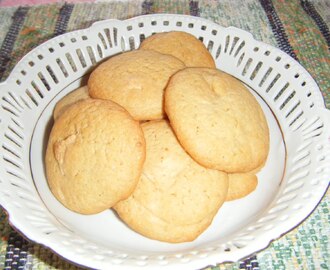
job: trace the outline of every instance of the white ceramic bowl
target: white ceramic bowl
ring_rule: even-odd
[[[325,108],[323,99],[318,86],[302,66],[280,50],[256,40],[247,32],[231,27],[225,28],[204,19],[182,15],[157,14],[138,17],[123,21],[109,20],[99,22],[87,29],[71,32],[52,39],[34,49],[18,63],[6,81],[1,84],[0,129],[1,146],[0,171],[0,202],[9,214],[10,223],[27,237],[50,248],[55,252],[75,263],[93,268],[110,269],[158,268],[175,269],[195,269],[227,261],[236,261],[268,246],[271,241],[286,233],[303,221],[315,208],[326,191],[330,177],[330,147],[329,143],[330,129],[330,113]],[[153,33],[173,30],[186,31],[201,39],[213,55],[218,68],[231,74],[244,82],[251,90],[264,109],[271,132],[270,154],[265,166],[259,174],[259,184],[256,191],[242,199],[227,203],[222,207],[209,228],[197,239],[191,243],[169,244],[148,239],[134,232],[122,223],[111,210],[95,215],[87,216],[76,214],[63,207],[53,196],[47,186],[43,158],[48,135],[52,124],[52,111],[57,101],[67,93],[85,83],[89,73],[98,61],[120,52],[138,48],[141,40]]]

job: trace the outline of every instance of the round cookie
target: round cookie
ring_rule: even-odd
[[[149,212],[151,216],[149,220],[156,219],[160,219],[170,228],[177,226],[186,226],[190,227],[189,239],[191,239],[191,231],[195,231],[194,239],[201,233],[201,227],[196,225],[196,229],[193,224],[209,224],[215,214],[226,199],[228,187],[228,178],[227,174],[217,170],[208,169],[203,167],[196,162],[186,153],[177,140],[169,124],[166,120],[160,120],[158,121],[152,121],[142,124],[142,128],[145,136],[146,144],[146,158],[140,180],[136,188],[130,197],[134,199],[129,202],[123,201],[119,202],[114,208],[122,219],[131,221],[127,225],[136,230],[142,227],[145,219],[144,212]],[[166,241],[178,241],[176,234],[171,235],[171,231],[168,231],[167,235],[163,235],[161,230],[150,231],[149,235],[147,229],[139,232],[151,238],[160,240],[167,239]],[[145,209],[145,211],[138,212],[126,209],[138,202],[141,206],[134,206],[134,209]],[[148,229],[150,224],[144,224]],[[128,217],[125,215],[134,215]],[[207,218],[207,222],[203,219]]]
[[[228,74],[215,69],[201,68],[186,68],[172,76],[165,91],[165,110],[169,118],[171,125],[184,149],[198,162],[206,167],[232,173],[239,173],[248,172],[260,166],[265,162],[269,149],[269,129],[263,111],[255,98],[241,82]]]
[[[242,198],[253,192],[256,188],[258,183],[258,179],[256,175],[252,173],[235,173],[231,174],[228,174],[229,186],[226,201],[230,201]]]
[[[139,49],[150,50],[154,50],[164,54],[172,55],[184,62],[187,67],[202,67],[215,68],[216,66],[213,58],[203,43],[198,39],[194,36],[188,33],[184,32],[176,31],[171,32],[157,33],[145,39],[140,45]]]
[[[227,196],[226,201],[229,201],[239,199],[244,197],[248,195],[253,192],[256,188],[258,184],[258,180],[257,173],[265,166],[265,162],[260,165],[260,166],[253,170],[249,172],[245,173],[232,173],[228,174],[228,178],[229,184]]]
[[[53,117],[55,121],[70,105],[80,100],[84,100],[85,99],[90,98],[88,91],[88,87],[87,86],[83,86],[71,92],[65,96],[56,104],[53,113]]]
[[[213,213],[206,217],[198,223],[185,225],[172,224],[165,221],[155,215],[146,208],[138,201],[134,199],[134,196],[130,196],[128,199],[120,202],[114,208],[120,216],[121,219],[133,230],[149,238],[161,241],[173,243],[179,243],[193,241],[204,231],[209,227],[216,213]],[[136,213],[137,215],[131,214]]]
[[[110,101],[90,99],[85,99],[69,106],[55,122],[52,128],[48,142],[45,159],[46,173],[49,186],[55,197],[65,206],[73,211],[83,214],[94,214],[110,208],[119,201],[125,199],[132,193],[136,186],[140,176],[145,158],[145,142],[142,130],[139,123],[130,116],[127,111],[117,104]]]
[[[164,116],[163,102],[164,90],[171,75],[186,66],[181,61],[174,57],[169,55],[165,55],[158,52],[145,50],[134,50],[136,51],[125,52],[110,58],[97,67],[91,74],[88,81],[89,93],[92,98],[109,99],[121,105],[137,120],[149,120],[162,119]]]

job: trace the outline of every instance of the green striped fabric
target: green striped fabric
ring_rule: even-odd
[[[222,0],[176,1],[172,0],[106,1],[95,2],[91,3],[65,3],[60,0],[58,4],[7,7],[2,7],[0,2],[0,80],[4,81],[15,65],[23,56],[41,43],[59,34],[88,27],[95,21],[112,18],[125,19],[143,14],[160,13],[169,13],[188,14],[209,19],[223,26],[234,26],[250,32],[258,39],[283,50],[299,61],[310,73],[318,84],[323,94],[327,108],[330,108],[330,2],[326,0],[250,0],[242,1]],[[305,221],[290,232],[271,243],[269,247],[239,262],[222,264],[209,269],[290,269],[330,269],[329,254],[330,219],[329,208],[329,190],[317,208]],[[9,225],[7,217],[4,210],[0,210],[0,269],[80,269],[69,262],[61,258],[48,249],[25,239]]]
[[[286,0],[285,5],[281,2],[274,2],[275,8],[283,24],[286,25],[285,31],[288,36],[289,41],[299,61],[309,72],[314,78],[325,94],[330,87],[330,68],[329,45],[314,21],[312,17],[308,16],[297,16],[297,14],[304,14],[304,10],[300,4],[300,1],[296,0]],[[329,106],[329,94],[325,97],[327,106]],[[294,21],[294,23],[290,22]]]

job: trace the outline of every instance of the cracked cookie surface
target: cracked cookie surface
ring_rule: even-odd
[[[53,125],[48,142],[45,159],[46,171],[49,187],[57,199],[66,207],[76,212],[84,214],[94,214],[109,208],[119,201],[127,198],[133,191],[139,179],[145,157],[145,142],[142,130],[139,123],[131,117],[127,111],[114,102],[102,100],[87,99],[75,103],[66,109],[58,118]]]
[[[140,180],[135,190],[129,198],[120,202],[113,207],[122,219],[133,229],[151,238],[171,242],[190,241],[198,236],[211,222],[214,216],[225,200],[228,188],[228,177],[226,173],[216,170],[208,169],[201,166],[190,157],[181,146],[177,140],[169,124],[166,120],[161,120],[157,121],[152,121],[142,124],[142,128],[145,135],[146,143],[146,159]]]
[[[164,110],[163,106],[164,90],[171,75],[185,67],[182,61],[170,55],[166,55],[153,51],[136,50],[134,51],[126,52],[113,56],[95,68],[91,74],[88,81],[89,95],[94,98],[105,99],[111,100],[123,106],[136,120],[154,120],[164,118]]]
[[[184,62],[187,67],[201,67],[216,68],[215,63],[213,57],[202,42],[194,36],[188,33],[179,31],[172,31],[170,32],[158,33],[150,36],[145,39],[140,45],[139,49],[146,50],[152,50],[160,52],[160,53],[172,55]]]
[[[205,167],[221,170],[230,173],[241,173],[251,171],[263,164],[268,156],[269,146],[269,132],[267,122],[261,107],[255,98],[241,82],[228,74],[215,69],[203,68],[186,68],[172,76],[165,91],[165,110],[175,133],[183,147],[194,159]]]

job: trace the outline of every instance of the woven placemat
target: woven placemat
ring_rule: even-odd
[[[37,1],[27,0],[18,1],[0,1],[0,81],[5,80],[14,66],[26,53],[43,42],[53,37],[66,32],[87,27],[96,21],[110,18],[125,19],[142,14],[159,13],[169,13],[188,14],[209,19],[223,26],[234,26],[251,32],[255,38],[282,49],[302,64],[310,73],[318,84],[323,94],[327,108],[330,108],[330,35],[329,31],[330,19],[330,2],[326,0],[305,1],[293,0],[256,0],[238,1],[224,0],[176,1],[172,0],[158,1],[95,1],[68,2],[60,1],[56,3],[44,5],[31,5]],[[328,192],[312,215],[290,232],[275,241],[266,249],[240,262],[223,264],[211,269],[329,269],[329,237],[330,233],[329,196]],[[7,216],[4,210],[0,210],[0,269],[80,269],[47,248],[26,239],[9,224]],[[20,5],[26,2],[30,5]]]

